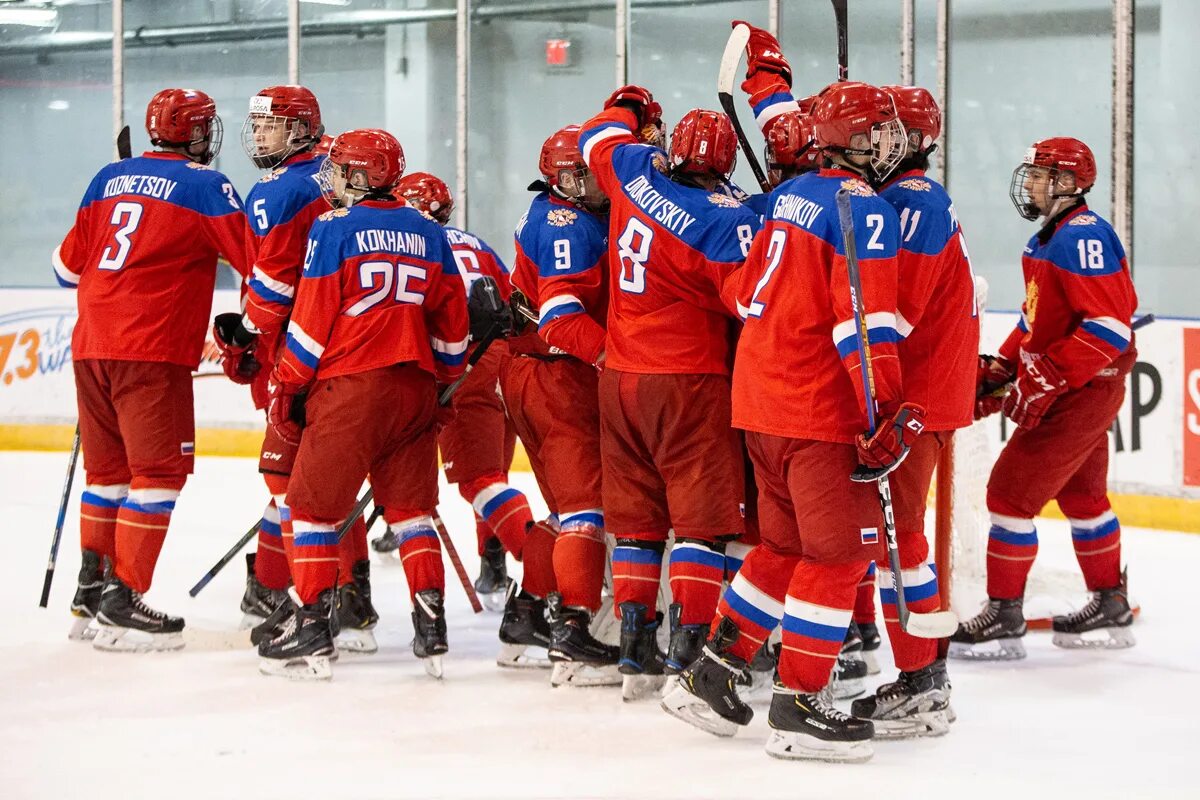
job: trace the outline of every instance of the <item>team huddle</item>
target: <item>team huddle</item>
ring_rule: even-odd
[[[475,512],[481,573],[473,588],[502,611],[499,666],[549,669],[551,686],[619,686],[625,701],[655,696],[668,714],[721,737],[751,722],[755,697],[770,692],[768,754],[782,759],[868,760],[874,739],[945,735],[954,720],[946,658],[1023,658],[1023,594],[1038,547],[1034,518],[1053,499],[1071,521],[1073,544],[1092,599],[1077,613],[1053,619],[1058,646],[1130,647],[1132,617],[1120,561],[1120,525],[1107,500],[1107,435],[1136,356],[1130,322],[1137,303],[1121,241],[1087,203],[1097,164],[1084,142],[1064,137],[1036,141],[1013,174],[1011,194],[1019,214],[1042,225],[1022,254],[1026,298],[1019,323],[995,355],[980,355],[980,304],[962,230],[946,190],[926,174],[941,128],[941,110],[926,89],[842,81],[798,101],[779,41],[750,27],[744,90],[766,142],[767,187],[752,196],[731,182],[739,140],[727,114],[695,108],[667,133],[660,104],[640,85],[618,88],[588,120],[560,128],[541,147],[531,201],[516,226],[512,269],[479,237],[449,225],[455,200],[438,176],[407,170],[401,143],[380,129],[325,136],[317,97],[303,86],[270,86],[252,97],[241,137],[245,153],[266,173],[245,198],[211,164],[223,137],[214,101],[201,91],[166,88],[151,99],[145,122],[154,151],[106,165],[89,184],[73,227],[52,259],[60,284],[79,289],[73,352],[86,476],[81,512],[81,565],[71,635],[109,651],[180,649],[185,623],[144,603],[176,500],[194,466],[192,377],[205,339],[218,257],[242,276],[242,313],[219,314],[211,324],[226,376],[247,388],[267,420],[259,467],[269,494],[241,605],[265,675],[328,680],[338,651],[375,652],[369,551],[398,556],[412,600],[413,652],[436,678],[448,647],[437,463]],[[917,622],[940,611],[937,572],[924,531],[926,501],[938,456],[957,430],[998,412],[1016,424],[989,480],[988,605],[954,629],[932,633]],[[876,585],[898,678],[839,710],[877,667]],[[539,521],[507,475],[519,437],[550,515]],[[370,544],[358,497],[365,482],[388,530]],[[520,582],[507,576],[506,557],[522,562]]]

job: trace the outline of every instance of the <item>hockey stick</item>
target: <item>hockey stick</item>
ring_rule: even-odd
[[[838,82],[848,81],[848,15],[847,0],[831,0],[834,9],[837,32],[838,74]]]
[[[922,638],[938,639],[950,636],[957,629],[958,621],[953,611],[941,611],[929,613],[910,612],[906,601],[898,549],[889,477],[885,473],[876,480],[884,522],[889,565],[897,598],[898,621],[905,633]],[[872,435],[877,428],[875,392],[865,311],[863,305],[861,278],[857,256],[849,191],[839,188],[836,198],[849,276],[852,307],[860,341],[860,362],[868,422],[868,435]]]
[[[123,160],[131,158],[132,154],[130,138],[130,127],[126,124],[119,133],[116,139],[116,147],[119,159]]]
[[[189,590],[189,595],[194,598],[225,567],[260,530],[262,521],[260,519],[244,534],[226,554]]]
[[[77,423],[74,433],[74,438],[63,491],[61,498],[40,600],[38,605],[43,608],[47,607],[51,587],[56,566],[57,556],[61,541],[67,507],[71,491],[78,458],[80,451],[80,431]]]
[[[457,551],[439,514],[435,511],[433,518],[438,535],[457,574],[475,614],[482,613],[483,607],[464,567]]]
[[[738,118],[733,97],[733,89],[742,53],[748,43],[750,34],[748,26],[739,24],[732,31],[726,45],[719,67],[717,91],[720,104],[731,122],[750,168],[762,191],[770,193],[771,187],[752,147]]]
[[[1131,330],[1136,331],[1156,321],[1156,317],[1153,313],[1149,313],[1132,322],[1131,326]]]

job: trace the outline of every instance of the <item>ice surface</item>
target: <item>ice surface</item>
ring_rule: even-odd
[[[1027,637],[1028,661],[1011,665],[952,663],[958,721],[944,739],[876,744],[875,759],[862,767],[778,762],[765,756],[766,708],[734,740],[719,740],[668,717],[655,703],[621,704],[618,690],[550,690],[547,671],[502,671],[494,665],[498,614],[473,615],[447,564],[450,645],[442,683],[429,679],[411,654],[408,597],[400,567],[374,568],[374,596],[381,615],[378,656],[341,658],[331,684],[309,685],[262,677],[250,650],[221,649],[238,623],[245,562],[239,557],[194,601],[185,592],[256,518],[266,497],[253,460],[204,458],[180,499],[148,602],[183,616],[210,646],[142,656],[100,653],[66,639],[78,551],[78,478],[49,610],[36,608],[66,460],[65,454],[0,453],[5,554],[0,566],[0,605],[10,620],[0,639],[0,798],[356,798],[614,798],[989,797],[1124,798],[1195,796],[1194,765],[1200,742],[1200,637],[1197,633],[1193,572],[1200,563],[1200,536],[1126,528],[1126,551],[1134,593],[1143,608],[1132,651],[1068,652],[1055,649],[1045,633]],[[477,567],[471,509],[452,491],[443,491],[442,514],[473,577]],[[1072,562],[1066,523],[1040,520],[1042,555],[1068,568]],[[536,496],[532,476],[516,474],[514,484]]]

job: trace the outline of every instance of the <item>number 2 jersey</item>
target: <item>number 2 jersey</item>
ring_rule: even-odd
[[[730,374],[734,310],[725,282],[742,266],[760,222],[757,214],[726,194],[679,184],[668,177],[666,156],[660,149],[639,143],[632,132],[636,122],[632,112],[619,107],[606,110],[582,126],[580,142],[584,157],[611,202],[609,230],[613,242],[608,259],[611,285],[606,365],[620,371],[643,374]]]
[[[247,221],[240,198],[225,175],[174,153],[148,152],[139,157],[114,162],[102,168],[92,180],[78,209],[74,225],[52,257],[59,284],[78,288],[79,315],[71,342],[73,359],[106,359],[172,363],[197,368],[209,324],[218,256],[223,256],[242,277],[249,269]]]
[[[404,362],[414,362],[444,383],[452,381],[464,370],[468,340],[468,318],[463,284],[446,235],[438,224],[399,200],[362,200],[350,208],[329,211],[321,215],[311,229],[305,259],[283,351],[275,372],[277,380],[296,387],[305,387],[314,380],[364,372]]]
[[[1042,354],[1050,359],[1071,388],[1081,387],[1124,354],[1117,368],[1128,372],[1136,356],[1130,324],[1137,300],[1123,246],[1110,224],[1082,203],[1051,222],[1031,238],[1024,251],[1022,264],[1027,291],[1020,321],[999,352],[1016,365],[1024,354]]]

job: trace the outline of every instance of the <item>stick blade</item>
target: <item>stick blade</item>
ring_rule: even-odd
[[[957,616],[951,611],[943,611],[928,613],[910,613],[904,627],[905,632],[918,638],[939,639],[950,637],[957,630],[959,622]]]
[[[126,124],[119,133],[116,141],[116,145],[119,159],[123,160],[131,158],[132,154],[130,136],[130,127]]]
[[[727,42],[720,64],[717,89],[719,94],[732,95],[737,76],[738,67],[744,50],[747,45],[750,34],[749,27],[741,23],[733,29]]]

